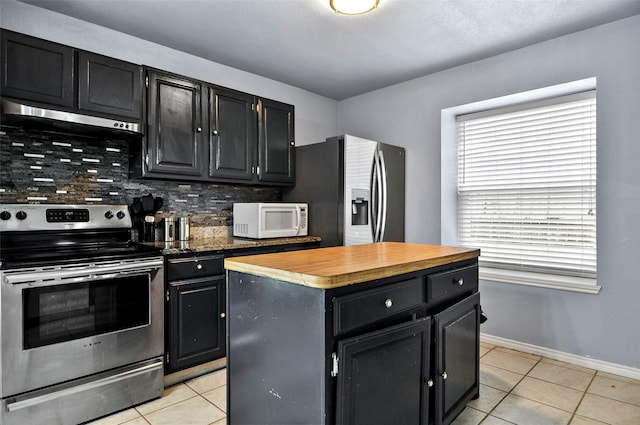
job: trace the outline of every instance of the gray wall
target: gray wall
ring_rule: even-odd
[[[297,144],[304,144],[323,140],[329,136],[337,134],[337,101],[326,98],[298,88],[219,64],[102,27],[29,5],[11,0],[2,0],[0,18],[0,27],[117,58],[135,63],[157,68],[279,101],[295,105],[295,135]]]
[[[640,16],[633,17],[427,76],[343,101],[339,105],[339,131],[403,146],[407,149],[407,198],[406,221],[408,242],[441,243],[441,224],[456,219],[451,216],[441,217],[441,198],[449,198],[448,194],[441,194],[441,110],[478,101],[592,77],[597,78],[598,122],[598,280],[602,288],[600,294],[594,295],[483,281],[480,286],[483,308],[490,319],[480,329],[485,333],[555,350],[640,369],[640,273],[635,270],[640,254],[640,180],[638,170],[640,157]]]

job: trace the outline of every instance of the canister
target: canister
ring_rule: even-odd
[[[184,241],[189,240],[190,236],[190,221],[189,217],[179,217],[178,220],[178,229],[177,233],[178,235],[178,239]]]
[[[174,241],[175,239],[175,233],[176,228],[175,227],[175,219],[172,217],[167,217],[165,218],[164,219],[164,240],[167,241]]]

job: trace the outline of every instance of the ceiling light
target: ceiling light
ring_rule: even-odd
[[[338,13],[348,15],[357,15],[367,13],[373,10],[378,6],[379,0],[330,0],[330,5],[333,10]]]

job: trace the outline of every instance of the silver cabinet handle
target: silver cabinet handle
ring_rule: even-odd
[[[384,303],[386,308],[391,308],[393,304],[392,300],[390,299],[386,299]]]
[[[201,264],[197,264],[196,267],[199,271],[200,270],[203,268],[203,265]]]
[[[220,315],[221,318],[225,318],[226,316],[226,315],[223,311]]]
[[[460,287],[461,286],[465,283],[464,282],[463,278],[459,278],[457,281],[457,283]]]
[[[199,134],[202,130],[202,128],[201,127],[197,127],[196,130]]]
[[[447,372],[445,372],[447,371],[443,372],[441,376],[442,376],[443,380],[446,380],[448,376]]]
[[[432,379],[428,379],[427,384],[427,385],[429,388],[433,387],[434,383]]]
[[[212,134],[217,136],[219,134],[218,130],[214,130],[213,129]]]

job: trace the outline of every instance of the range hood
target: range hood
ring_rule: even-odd
[[[133,136],[142,134],[142,126],[137,122],[129,122],[89,115],[81,114],[35,106],[3,98],[1,101],[2,122],[47,127],[82,133],[114,133],[123,136]]]

